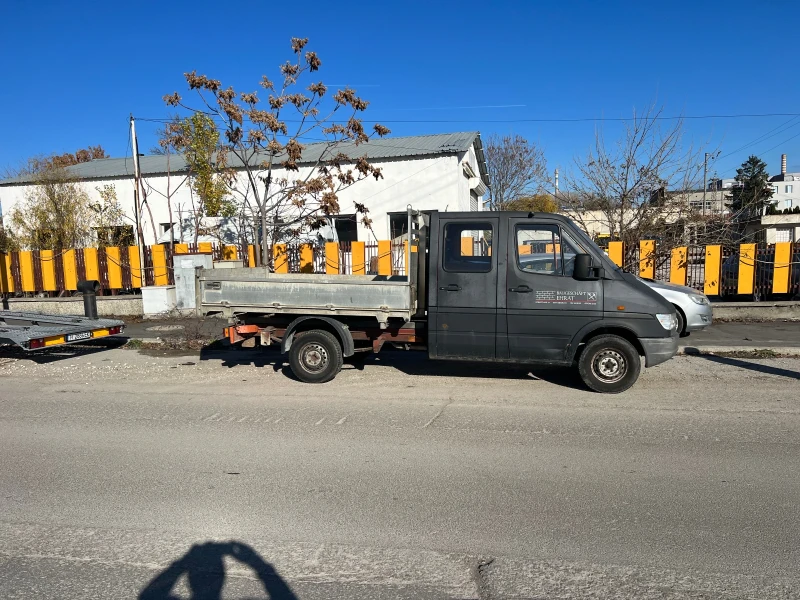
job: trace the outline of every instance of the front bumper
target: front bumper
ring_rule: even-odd
[[[689,308],[684,307],[686,322],[685,328],[686,332],[699,331],[711,325],[713,320],[713,312],[711,304],[705,305],[695,305]]]
[[[665,362],[677,354],[679,341],[677,334],[670,337],[658,338],[639,338],[645,353],[645,367],[651,367]]]

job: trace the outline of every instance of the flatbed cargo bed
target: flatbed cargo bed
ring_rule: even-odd
[[[198,300],[203,314],[221,312],[230,318],[238,314],[283,314],[373,317],[382,323],[395,318],[408,321],[415,310],[413,287],[405,276],[378,276],[299,274],[274,274],[263,268],[236,268],[232,269],[201,269],[198,275]]]
[[[63,315],[48,315],[30,312],[0,311],[0,345],[15,345],[26,351],[30,351],[44,348],[67,345],[121,334],[124,329],[124,322],[116,319],[96,319],[83,316]]]

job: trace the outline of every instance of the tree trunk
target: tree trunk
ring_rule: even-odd
[[[269,266],[269,249],[267,227],[267,217],[266,212],[263,208],[260,210],[261,216],[261,248],[262,266],[267,267]]]

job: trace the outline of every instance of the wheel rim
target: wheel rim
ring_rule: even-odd
[[[300,362],[305,370],[312,373],[317,373],[323,371],[327,366],[329,362],[329,356],[327,351],[321,344],[315,343],[309,343],[302,347],[300,354]]]
[[[620,381],[626,374],[628,369],[627,362],[621,353],[612,349],[605,349],[595,354],[592,363],[592,373],[598,379],[606,383],[614,383]]]

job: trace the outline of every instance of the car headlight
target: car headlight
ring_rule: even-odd
[[[658,320],[664,329],[669,331],[677,329],[677,320],[674,314],[670,313],[668,314],[655,314]]]
[[[695,303],[699,305],[706,305],[710,304],[710,302],[706,295],[689,295],[689,298]]]

